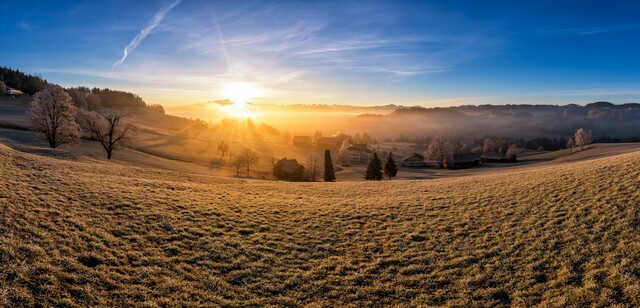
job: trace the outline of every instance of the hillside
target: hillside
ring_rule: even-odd
[[[83,157],[48,157],[18,152],[0,144],[0,252],[0,306],[42,305],[47,306],[259,306],[271,305],[354,306],[405,305],[418,306],[583,306],[640,305],[640,174],[640,152],[538,168],[438,180],[366,182],[294,183],[240,180],[172,172]]]

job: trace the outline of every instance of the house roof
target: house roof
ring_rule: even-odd
[[[311,137],[307,136],[294,136],[292,140],[292,142],[307,142],[307,143],[311,142]]]
[[[315,142],[318,144],[330,144],[334,145],[337,144],[337,139],[332,137],[322,137]]]
[[[357,151],[367,153],[372,153],[372,150],[370,149],[359,147],[352,145],[346,150],[351,151]]]
[[[424,157],[421,155],[417,153],[413,153],[413,154],[404,158],[403,160],[408,160],[417,159],[424,160]]]
[[[287,173],[291,174],[295,172],[300,168],[304,168],[305,167],[299,164],[298,164],[296,159],[287,160],[285,157],[277,162],[278,163],[281,170]]]
[[[455,163],[463,163],[476,162],[481,160],[481,156],[478,154],[469,153],[471,154],[454,154],[453,158]]]
[[[506,159],[506,158],[505,154],[504,154],[500,152],[496,153],[485,153],[481,155],[481,158],[486,159],[493,159],[497,160]]]

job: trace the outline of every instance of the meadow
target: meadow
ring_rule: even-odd
[[[177,172],[82,156],[51,156],[23,153],[0,144],[0,306],[110,307],[115,306],[166,307],[171,306],[310,306],[500,306],[525,307],[640,306],[640,152],[546,166],[459,177],[414,181],[291,183],[237,179]]]

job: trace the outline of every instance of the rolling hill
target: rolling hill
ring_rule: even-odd
[[[526,168],[461,177],[416,181],[289,183],[234,179],[169,171],[82,156],[53,156],[24,153],[0,144],[0,268],[0,306],[202,306],[454,306],[614,306],[640,306],[640,283],[640,152]]]

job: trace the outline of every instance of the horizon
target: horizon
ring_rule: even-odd
[[[543,3],[481,5],[463,1],[452,3],[372,2],[365,4],[334,2],[259,2],[236,4],[182,0],[130,2],[115,1],[88,5],[90,1],[72,1],[57,5],[45,1],[27,4],[11,0],[4,6],[9,13],[0,23],[0,38],[14,47],[0,50],[1,64],[34,74],[66,87],[81,86],[121,89],[138,94],[149,104],[159,103],[169,108],[228,99],[259,104],[294,105],[399,106],[446,107],[470,105],[543,104],[547,105],[586,104],[602,100],[618,104],[640,102],[640,64],[635,55],[640,52],[640,42],[632,39],[640,34],[640,26],[632,14],[640,8],[637,4],[621,2],[606,4],[591,2],[553,4]]]

